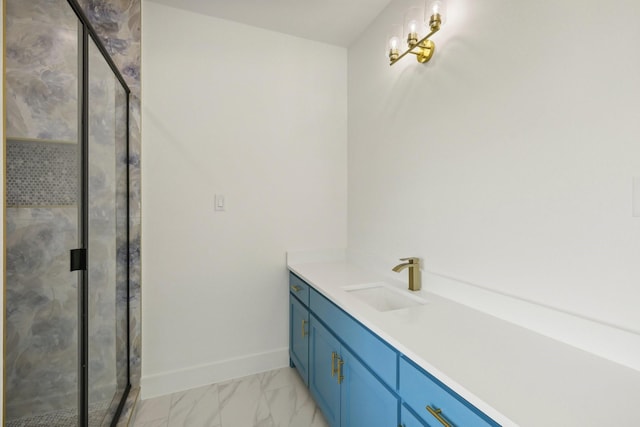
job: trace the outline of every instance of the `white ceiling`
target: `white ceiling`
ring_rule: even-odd
[[[157,3],[238,22],[321,42],[347,47],[357,38],[383,9],[389,4],[391,0],[150,0]]]

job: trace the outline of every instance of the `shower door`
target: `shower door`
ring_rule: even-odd
[[[127,250],[128,246],[127,127],[128,96],[125,88],[116,77],[93,38],[89,36],[87,48],[87,109],[86,114],[87,198],[83,213],[87,222],[85,233],[88,244],[86,294],[84,310],[87,316],[86,331],[87,352],[86,359],[87,396],[89,411],[89,424],[98,426],[112,418],[128,386],[128,324],[127,319],[128,285]]]
[[[5,23],[6,181],[5,238],[6,250],[5,305],[5,420],[7,426],[106,426],[115,424],[129,390],[128,319],[128,129],[129,89],[93,30],[76,0],[6,0]]]

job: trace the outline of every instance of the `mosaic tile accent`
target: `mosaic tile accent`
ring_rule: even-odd
[[[67,143],[35,142],[7,140],[6,149],[6,194],[8,207],[29,206],[68,206],[76,204],[78,192],[78,145]]]

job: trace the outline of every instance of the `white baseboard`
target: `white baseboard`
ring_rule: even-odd
[[[141,381],[141,399],[143,400],[220,382],[242,377],[258,373],[289,366],[289,351],[288,347],[262,353],[247,355],[231,359],[222,360],[178,370],[149,375],[143,375]]]

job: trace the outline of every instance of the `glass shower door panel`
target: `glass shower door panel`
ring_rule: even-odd
[[[78,206],[79,202],[79,90],[80,26],[76,16],[65,0],[6,0],[5,47],[6,188],[5,241],[6,245],[5,322],[5,416],[6,426],[75,425],[77,421],[78,382],[78,273],[69,270],[69,251],[79,246]]]
[[[91,426],[109,425],[128,382],[127,331],[127,157],[127,94],[91,38],[89,42],[88,115],[88,182],[89,186],[88,209],[88,381],[89,422]]]

